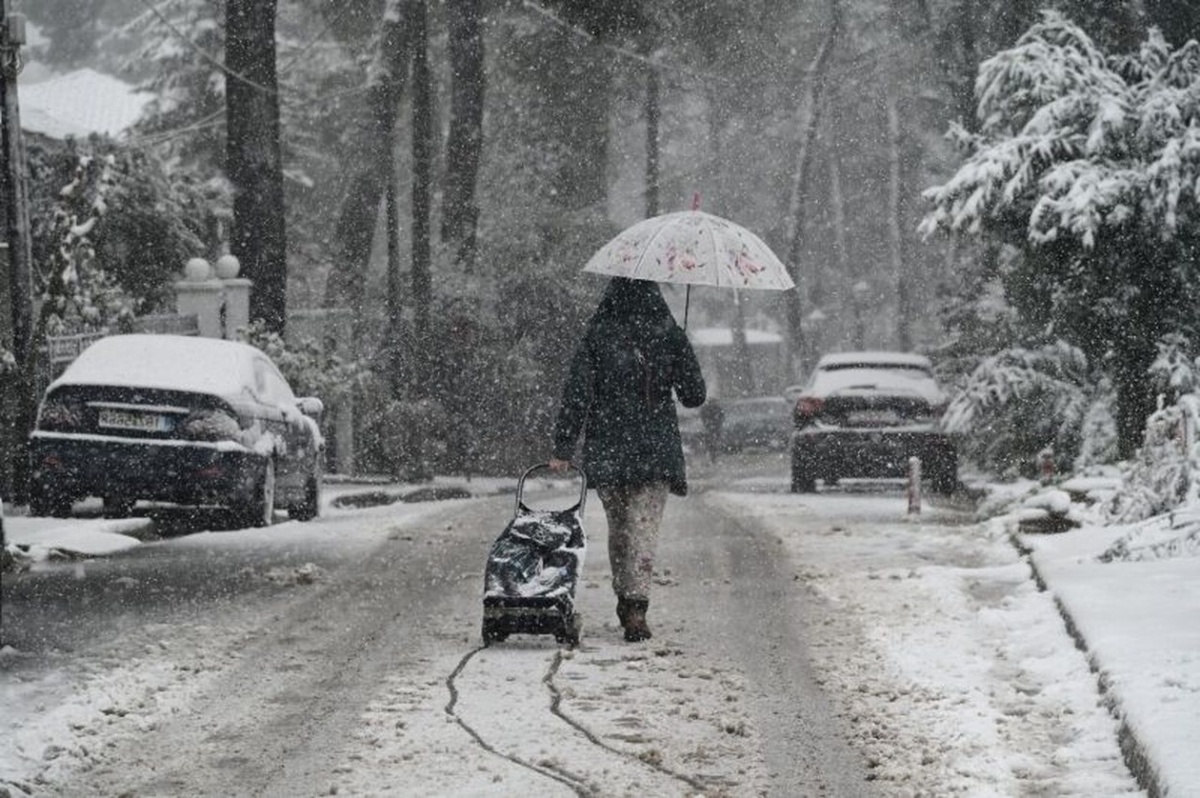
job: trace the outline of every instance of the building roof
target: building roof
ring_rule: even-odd
[[[129,83],[87,67],[34,83],[19,84],[21,126],[24,130],[57,139],[72,137],[82,138],[94,133],[116,137],[136,122],[151,97],[145,93],[139,93]]]

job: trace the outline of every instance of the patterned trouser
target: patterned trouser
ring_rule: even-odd
[[[609,534],[608,541],[614,591],[619,598],[649,599],[658,534],[668,492],[668,483],[661,482],[646,485],[599,488],[597,492],[607,516]]]

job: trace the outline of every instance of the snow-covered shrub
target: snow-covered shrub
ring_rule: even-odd
[[[1186,394],[1175,404],[1164,408],[1152,415],[1147,425],[1145,442],[1138,458],[1130,464],[1124,486],[1113,499],[1107,509],[1109,517],[1115,522],[1132,522],[1170,511],[1181,506],[1200,505],[1200,434],[1200,394]]]
[[[1150,372],[1156,387],[1161,393],[1172,397],[1188,393],[1200,393],[1200,358],[1193,355],[1193,348],[1187,337],[1179,333],[1172,333],[1164,337],[1158,344],[1158,356],[1151,365]]]
[[[227,217],[232,202],[226,181],[203,178],[195,172],[171,167],[147,153],[95,135],[85,141],[70,140],[65,144],[35,140],[29,144],[31,224],[35,290],[42,302],[42,322],[47,331],[115,327],[132,312],[160,312],[168,310],[173,294],[171,287],[186,259],[207,251],[209,233],[217,220]]]
[[[1106,385],[1093,379],[1084,353],[1061,340],[1035,349],[1013,348],[983,359],[949,404],[943,422],[949,431],[962,434],[962,454],[982,466],[1003,475],[1031,475],[1036,472],[1038,453],[1052,447],[1059,468],[1068,468],[1085,452],[1092,461],[1107,454],[1112,442],[1103,439],[1113,428],[1106,410],[1112,399]]]
[[[1184,506],[1200,506],[1200,382],[1200,358],[1191,356],[1189,342],[1182,336],[1172,334],[1159,343],[1159,353],[1150,376],[1165,398],[1175,396],[1175,402],[1164,406],[1149,418],[1144,442],[1137,458],[1129,464],[1124,486],[1107,507],[1108,515],[1116,522],[1138,521]]]
[[[428,398],[392,399],[377,391],[364,398],[358,428],[359,463],[373,473],[385,473],[403,481],[416,482],[429,480],[438,472],[443,472],[448,442],[453,439],[452,420],[440,402]]]
[[[54,243],[48,257],[36,272],[41,301],[38,331],[53,335],[109,327],[132,317],[136,303],[97,262],[95,242],[101,225],[109,209],[110,195],[117,180],[112,155],[101,159],[86,155],[78,158],[70,182],[60,189],[58,202],[54,206],[49,238]]]
[[[348,361],[323,347],[311,337],[299,336],[287,342],[277,333],[268,330],[262,322],[253,322],[247,327],[239,330],[240,339],[264,351],[279,368],[297,396],[316,396],[329,408],[347,397],[369,377],[369,369],[360,361]]]

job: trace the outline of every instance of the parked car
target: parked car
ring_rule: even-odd
[[[728,451],[740,451],[747,449],[762,448],[781,451],[786,450],[792,432],[792,405],[782,396],[766,396],[723,401],[724,419],[721,436],[721,447]]]
[[[324,441],[317,422],[324,408],[319,398],[296,398],[284,377],[263,352],[247,344],[215,339],[168,335],[119,335],[101,339],[87,348],[45,392],[31,439],[31,512],[35,515],[69,515],[72,502],[86,496],[101,496],[108,514],[127,515],[138,499],[194,505],[220,505],[233,509],[244,523],[259,526],[270,524],[276,508],[286,509],[293,519],[308,520],[319,514]]]
[[[850,352],[823,356],[796,401],[794,412],[795,429],[792,440],[791,487],[793,492],[814,491],[817,478],[828,484],[844,477],[889,478],[905,477],[911,456],[921,458],[924,480],[935,492],[951,492],[956,487],[958,462],[955,438],[941,427],[940,419],[948,401],[934,378],[931,361],[922,355],[890,352]]]

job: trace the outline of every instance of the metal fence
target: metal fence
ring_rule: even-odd
[[[40,349],[35,375],[36,395],[40,396],[47,386],[55,379],[86,349],[94,342],[113,333],[105,329],[64,335],[47,336],[45,345]],[[134,318],[122,332],[187,335],[199,335],[199,321],[195,315],[158,314]]]

